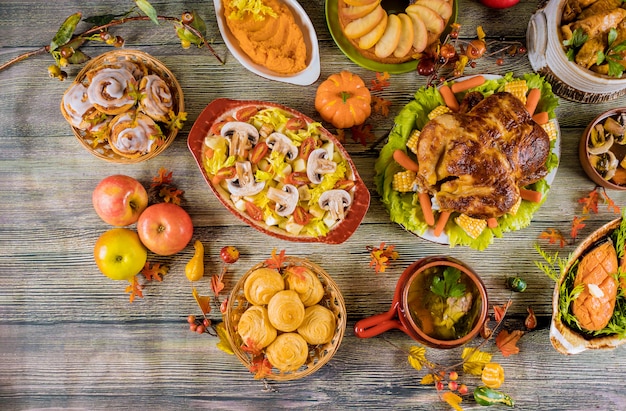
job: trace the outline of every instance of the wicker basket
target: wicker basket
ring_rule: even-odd
[[[158,60],[146,53],[135,50],[115,50],[103,54],[89,61],[75,78],[74,83],[84,82],[89,71],[100,66],[126,60],[147,68],[148,74],[155,74],[162,78],[169,86],[174,102],[172,110],[178,114],[184,111],[184,99],[181,87],[171,71]],[[78,141],[91,153],[97,157],[110,162],[121,163],[137,163],[155,157],[172,144],[178,132],[178,128],[171,128],[164,137],[163,143],[147,154],[132,158],[125,157],[113,151],[107,141],[96,143],[89,133],[72,126],[72,130]],[[163,123],[158,123],[162,130],[168,130]]]
[[[302,378],[314,373],[330,360],[336,352],[342,340],[346,326],[346,310],[344,300],[336,284],[328,274],[320,267],[305,259],[294,257],[285,257],[286,264],[283,268],[290,266],[304,266],[316,274],[324,287],[325,293],[319,304],[329,309],[335,314],[336,322],[335,335],[329,343],[313,346],[309,344],[309,357],[305,365],[296,371],[288,372],[282,372],[274,368],[271,375],[264,377],[271,380],[284,381]],[[225,324],[229,341],[235,354],[249,370],[252,366],[252,356],[241,348],[243,342],[236,330],[240,318],[243,313],[251,304],[246,299],[244,293],[244,283],[247,277],[255,270],[265,266],[265,263],[259,263],[250,269],[237,283],[234,287],[229,298],[225,315]]]

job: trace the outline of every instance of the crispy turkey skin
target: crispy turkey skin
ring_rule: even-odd
[[[435,196],[441,211],[460,212],[475,218],[484,219],[501,216],[508,212],[520,199],[519,188],[537,181],[547,174],[545,164],[550,152],[550,140],[543,128],[534,121],[522,102],[510,93],[500,92],[481,99],[470,93],[467,97],[471,101],[462,103],[460,112],[441,115],[428,122],[422,130],[418,144],[417,158],[419,167],[418,178],[420,186]]]

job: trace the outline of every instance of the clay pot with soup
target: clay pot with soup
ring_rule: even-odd
[[[392,329],[399,329],[415,340],[428,346],[436,348],[452,348],[460,346],[473,339],[480,331],[488,316],[488,298],[485,286],[479,276],[469,267],[462,262],[453,258],[444,256],[433,256],[416,261],[404,271],[398,281],[391,306],[390,311],[358,321],[355,326],[355,334],[361,338],[370,338]]]

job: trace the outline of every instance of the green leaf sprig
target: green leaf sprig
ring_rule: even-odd
[[[459,282],[461,275],[461,271],[453,267],[446,267],[441,278],[437,275],[433,277],[432,283],[430,289],[433,293],[444,298],[453,297],[462,297],[465,293],[465,284]]]

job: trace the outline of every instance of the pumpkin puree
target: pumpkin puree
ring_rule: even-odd
[[[297,73],[306,68],[306,47],[302,31],[295,21],[292,13],[286,5],[276,0],[262,0],[263,5],[272,9],[274,13],[255,13],[248,11],[236,13],[240,11],[234,7],[232,1],[224,1],[224,8],[227,24],[233,36],[237,39],[242,50],[251,58],[254,63],[261,65],[274,72],[285,75]]]

